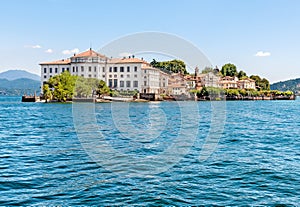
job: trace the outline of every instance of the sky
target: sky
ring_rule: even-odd
[[[299,62],[300,36],[300,1],[296,0],[188,0],[184,1],[180,0],[130,0],[126,1],[116,0],[105,1],[97,0],[8,0],[2,0],[0,10],[0,53],[1,57],[0,72],[12,69],[24,69],[33,73],[40,74],[39,62],[50,61],[70,57],[74,53],[84,51],[91,46],[96,51],[112,41],[127,35],[150,31],[161,32],[175,35],[188,41],[201,50],[214,66],[222,67],[225,63],[232,63],[249,75],[256,74],[268,79],[271,83],[294,78],[300,78]]]

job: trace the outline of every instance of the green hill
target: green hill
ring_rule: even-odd
[[[37,75],[24,70],[10,70],[0,73],[0,79],[14,80],[22,78],[32,79],[33,80],[40,81],[40,76]]]
[[[26,78],[22,78],[14,80],[0,79],[0,95],[10,95],[10,96],[27,94],[28,95],[33,94],[36,92],[38,95],[40,92],[40,81],[30,79]]]
[[[293,79],[285,81],[278,82],[270,85],[271,89],[272,90],[276,90],[285,91],[290,90],[295,92],[299,92],[300,90],[300,78],[296,78],[298,79]]]

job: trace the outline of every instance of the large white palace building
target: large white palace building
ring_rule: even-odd
[[[109,87],[116,90],[122,91],[126,90],[131,91],[136,90],[142,93],[153,93],[157,94],[167,92],[169,75],[159,69],[151,67],[151,65],[142,59],[136,58],[133,56],[121,58],[109,58],[90,49],[87,51],[77,54],[69,58],[51,62],[46,62],[40,63],[41,69],[41,82],[42,86],[46,82],[53,76],[57,75],[65,71],[69,71],[73,75],[82,76],[86,78],[96,78],[100,80],[104,80]]]

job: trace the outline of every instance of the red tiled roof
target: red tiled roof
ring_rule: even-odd
[[[51,65],[49,64],[56,65],[54,64],[59,65],[65,65],[70,63],[72,61],[69,59],[60,59],[62,60],[58,60],[49,62],[43,62],[39,64],[42,65]]]
[[[255,80],[249,78],[243,79],[242,79],[237,82],[247,82],[247,81],[251,82],[255,82]]]
[[[106,58],[106,56],[96,52],[94,50],[90,49],[84,52],[82,52],[78,54],[76,54],[70,58],[83,57],[99,57]]]
[[[112,58],[114,59],[110,59],[109,63],[119,64],[124,63],[141,63],[148,64],[147,62],[141,59],[137,58]]]

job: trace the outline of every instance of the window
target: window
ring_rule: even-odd
[[[144,86],[148,85],[147,84],[147,81],[144,81]]]
[[[88,70],[89,68],[89,72],[91,72],[91,66],[89,66]]]
[[[89,78],[93,77],[91,76],[93,75],[89,74]]]
[[[48,76],[44,75],[44,79],[48,78],[46,77]]]
[[[68,66],[67,71],[70,71]]]
[[[117,72],[117,67],[114,67],[114,72]]]
[[[120,67],[120,72],[124,72],[124,67]]]
[[[44,73],[47,73],[47,68],[44,68]]]
[[[126,87],[131,87],[130,84],[131,86],[131,82],[130,81],[126,81]]]
[[[81,72],[84,72],[84,66],[81,66]]]
[[[109,75],[109,78],[112,78],[112,75]]]
[[[62,72],[66,71],[65,70],[65,68],[62,68]]]
[[[130,66],[127,66],[127,72],[130,72]]]
[[[144,70],[144,73],[148,72],[146,71],[148,70]]]
[[[114,79],[114,87],[117,87],[118,79]]]
[[[96,79],[96,74],[94,76]]]
[[[52,73],[52,69],[51,67],[49,72]]]
[[[94,72],[97,72],[97,68],[98,67],[94,66]]]
[[[117,78],[117,75],[115,73],[114,78]]]
[[[133,87],[138,87],[138,81],[134,81],[133,83]]]
[[[112,67],[109,67],[109,72],[112,72]]]
[[[123,76],[125,75],[121,74],[120,77],[123,78]]]
[[[84,77],[83,73],[81,76]]]
[[[102,78],[105,78],[105,75],[102,75]]]
[[[58,68],[55,68],[55,73],[58,73]]]
[[[131,75],[127,74],[127,78],[130,78],[130,76]]]
[[[76,66],[76,72],[78,72],[78,66]]]
[[[124,87],[124,81],[120,81],[120,87]]]
[[[134,67],[134,72],[137,72],[137,66]]]
[[[146,77],[148,76],[144,76],[144,79],[148,78]]]
[[[105,71],[105,67],[102,67],[102,71],[104,74]]]
[[[109,85],[107,86],[112,87],[112,79],[109,79]]]
[[[134,77],[137,78],[137,75],[135,73]]]
[[[73,65],[73,72],[75,72],[75,67]]]

